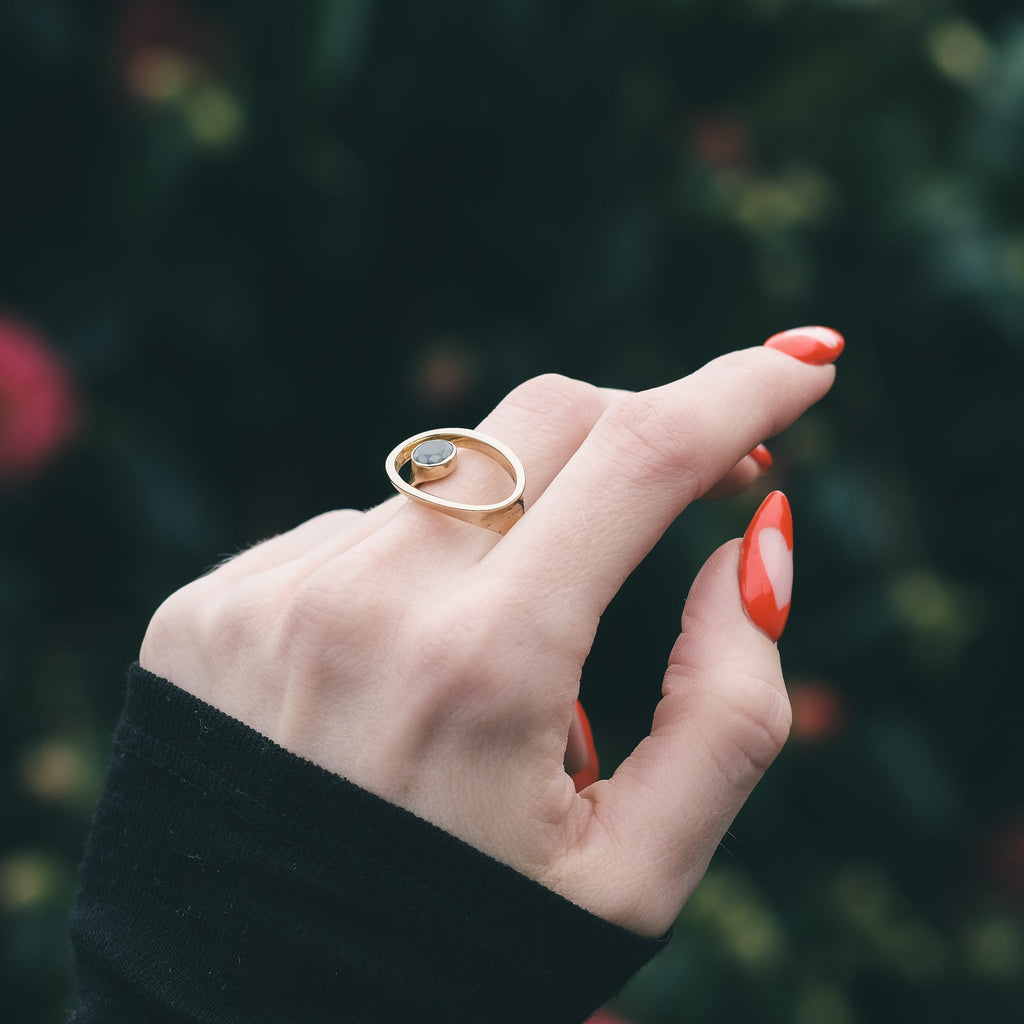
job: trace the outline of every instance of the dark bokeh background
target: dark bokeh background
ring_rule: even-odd
[[[224,555],[330,506],[369,506],[388,494],[381,461],[396,440],[434,424],[476,422],[515,382],[548,369],[627,388],[655,385],[788,326],[826,322],[848,337],[837,388],[773,446],[777,468],[748,496],[687,511],[609,611],[583,687],[607,769],[646,729],[689,578],[715,545],[739,533],[765,490],[782,486],[795,506],[798,563],[794,613],[782,647],[797,710],[793,740],[734,827],[665,954],[633,982],[617,1005],[640,1024],[750,1020],[822,1024],[887,1021],[1010,1021],[1024,1018],[1024,829],[1019,508],[1008,471],[1019,462],[1024,306],[1024,14],[1016,0],[450,0],[436,3],[355,1],[2,0],[0,14],[0,1013],[13,1024],[60,1021],[71,995],[65,925],[79,851],[102,775],[126,666],[158,600]]]

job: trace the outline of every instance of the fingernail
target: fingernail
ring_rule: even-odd
[[[764,444],[760,444],[749,453],[749,457],[753,459],[762,472],[767,471],[773,464],[773,458],[768,448]]]
[[[582,732],[582,736],[586,749],[586,762],[583,767],[571,775],[577,793],[599,779],[599,765],[591,727],[589,721],[581,703],[577,701],[575,707],[577,716]]]
[[[774,642],[782,635],[790,609],[793,574],[793,528],[791,511],[788,501],[781,491],[773,491],[764,501],[755,514],[743,538],[741,549],[739,579],[741,599],[751,622]]]
[[[765,347],[775,349],[808,364],[817,365],[824,365],[834,362],[842,352],[845,344],[844,338],[837,332],[827,327],[812,326],[791,329],[774,335],[764,343]]]

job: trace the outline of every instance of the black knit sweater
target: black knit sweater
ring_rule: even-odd
[[[238,1024],[426,1022],[536,1024],[582,1021],[665,944],[635,935],[596,917],[423,820],[277,746],[264,736],[136,665],[130,672],[126,705],[115,736],[114,757],[87,845],[72,926],[80,986],[73,1024],[104,1022]]]

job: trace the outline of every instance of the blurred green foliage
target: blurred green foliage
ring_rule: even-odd
[[[798,576],[793,617],[782,646],[797,709],[793,740],[737,822],[679,925],[672,947],[629,986],[617,1006],[638,1023],[752,1020],[809,1023],[1024,1020],[1024,797],[1016,497],[1024,314],[1024,14],[1014,0],[450,0],[440,3],[361,0],[134,0],[4,0],[0,10],[0,313],[33,325],[72,374],[80,409],[74,440],[0,486],[0,981],[6,1022],[60,1021],[71,997],[65,922],[85,828],[100,784],[126,666],[159,599],[226,554],[330,506],[369,506],[389,493],[380,462],[397,439],[440,422],[474,423],[515,382],[549,369],[624,388],[655,385],[791,325],[826,322],[848,337],[836,391],[772,445],[777,465],[756,494],[687,511],[609,610],[583,685],[606,770],[645,732],[689,578],[715,545],[740,532],[765,487],[784,486],[796,511]]]

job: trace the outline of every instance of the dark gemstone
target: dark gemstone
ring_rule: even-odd
[[[455,453],[455,445],[448,440],[433,439],[421,443],[412,451],[412,458],[414,462],[422,466],[438,466],[450,460]]]

